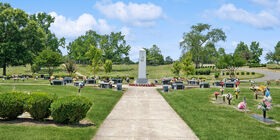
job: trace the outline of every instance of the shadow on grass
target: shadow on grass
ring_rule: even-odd
[[[31,118],[18,118],[14,120],[9,120],[0,118],[0,124],[9,124],[16,125],[33,126],[56,126],[63,127],[68,126],[66,127],[81,128],[95,126],[97,126],[88,120],[82,120],[78,123],[74,124],[60,124],[56,123],[51,119],[44,119],[43,121],[35,120]]]

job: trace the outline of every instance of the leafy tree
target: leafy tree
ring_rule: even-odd
[[[164,64],[164,58],[162,54],[161,53],[161,52],[160,48],[155,45],[153,45],[150,49],[144,48],[146,52],[146,61],[148,65],[160,65]]]
[[[243,66],[246,62],[246,60],[242,59],[240,56],[231,54],[226,54],[222,56],[221,56],[219,60],[217,61],[216,66],[217,68],[221,69],[225,69],[231,73],[235,73],[235,72],[239,67]]]
[[[272,62],[276,62],[278,65],[280,61],[280,40],[274,48],[274,52],[271,52],[271,51],[267,53],[265,59]]]
[[[252,63],[260,64],[261,60],[260,61],[260,57],[262,54],[263,50],[264,49],[259,47],[259,42],[251,42],[250,49],[251,52],[252,54],[251,64]]]
[[[29,20],[28,23],[27,27],[23,29],[24,34],[23,35],[25,39],[24,41],[24,45],[26,45],[30,51],[30,55],[25,56],[28,57],[28,63],[33,64],[35,57],[39,55],[37,54],[42,51],[45,47],[46,34],[45,33],[41,27],[39,26],[37,22],[33,20]]]
[[[75,73],[77,69],[75,62],[74,62],[70,60],[63,65],[65,65],[65,69],[69,74],[70,75],[71,75]]]
[[[126,57],[127,57],[129,53],[131,47],[130,46],[126,44],[126,40],[123,38],[125,37],[121,32],[115,33],[113,32],[109,35],[105,35],[101,36],[101,39],[99,43],[100,48],[103,52],[103,61],[108,60],[112,60],[113,63],[121,63],[125,56]]]
[[[50,30],[50,26],[55,20],[55,18],[50,15],[47,14],[43,12],[35,14],[29,16],[30,19],[37,22],[40,27],[42,28],[46,35],[45,44],[45,46],[54,51],[60,52],[61,54],[61,49],[60,51],[59,47],[65,48],[65,38],[58,39]]]
[[[215,63],[215,60],[216,62],[218,56],[218,52],[217,52],[214,44],[213,43],[209,43],[207,44],[206,44],[203,50],[202,54],[204,54],[203,60],[202,62],[206,64],[210,64]]]
[[[104,69],[106,73],[110,73],[112,70],[112,61],[110,60],[106,60],[103,67],[104,67]]]
[[[49,49],[46,49],[39,53],[39,54],[36,58],[35,65],[41,66],[42,67],[46,67],[49,75],[52,75],[53,73],[54,68],[58,66],[62,63],[62,55],[60,53],[53,51]]]
[[[10,6],[9,4],[0,2],[0,62],[1,66],[3,69],[3,75],[6,75],[6,67],[9,65],[18,65],[27,63],[27,57],[25,57],[29,54],[27,48],[24,44],[24,35],[23,31],[25,28],[28,22],[27,14],[23,11],[19,9],[15,9]]]
[[[199,23],[200,24],[194,25],[191,27],[191,31],[188,33],[184,33],[183,36],[183,40],[184,41],[180,42],[180,48],[181,48],[183,53],[187,52],[187,51],[191,52],[192,56],[192,58],[197,68],[199,64],[203,62],[203,57],[205,57],[205,55],[206,54],[202,53],[204,49],[209,43],[214,44],[220,41],[224,41],[226,40],[226,36],[222,29],[216,29],[218,28],[211,29],[211,25],[207,24],[203,24]]]
[[[99,35],[94,31],[90,30],[91,31],[87,31],[86,34],[79,37],[75,40],[72,43],[71,41],[67,47],[68,51],[69,50],[68,54],[71,59],[76,60],[76,62],[80,64],[81,63],[85,63],[91,61],[92,58],[89,58],[86,54],[91,48],[91,46],[98,47],[98,45],[100,41],[101,36]]]
[[[41,69],[42,68],[38,65],[32,65],[31,68],[32,74],[39,72]]]
[[[178,61],[174,61],[176,62],[173,62],[171,70],[173,74],[177,75],[178,76],[181,70],[181,63]]]
[[[222,56],[226,54],[224,48],[219,48],[218,51],[218,56]]]
[[[172,64],[173,63],[173,59],[169,56],[168,55],[165,59],[165,64]]]
[[[182,61],[182,69],[185,74],[188,78],[188,75],[191,75],[195,73],[195,66],[192,60],[192,54],[189,52],[188,52]]]
[[[91,45],[90,44],[90,49],[86,54],[86,55],[91,61],[91,65],[89,65],[90,70],[92,71],[94,76],[95,76],[95,75],[99,70],[100,66],[102,63],[102,50],[95,47]]]
[[[252,54],[249,49],[247,45],[248,44],[243,43],[245,42],[240,42],[237,46],[234,52],[234,55],[239,56],[243,59],[246,60],[246,61],[248,64],[251,58],[252,58]]]

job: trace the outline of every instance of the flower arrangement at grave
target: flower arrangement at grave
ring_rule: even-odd
[[[258,98],[258,94],[261,94],[266,92],[267,89],[268,88],[262,85],[260,86],[254,86],[250,87],[250,90],[253,91],[253,92],[255,96],[257,100]]]
[[[236,98],[237,100],[240,92],[240,89],[238,85],[234,90],[235,96],[236,94]]]
[[[229,106],[231,104],[230,101],[231,101],[233,97],[229,92],[226,96],[226,97],[228,101]]]
[[[246,109],[246,100],[244,96],[243,101],[244,102],[240,102],[238,105],[238,109]]]
[[[271,110],[272,109],[272,105],[271,104],[272,98],[271,98],[269,90],[268,91],[267,89],[266,94],[263,100],[262,101],[261,105],[260,105],[257,107],[263,111],[263,117],[266,118],[266,111]]]
[[[218,92],[214,92],[214,94],[217,101],[217,98],[220,93]]]

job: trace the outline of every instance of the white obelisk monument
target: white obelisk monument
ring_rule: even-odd
[[[136,83],[141,84],[146,84],[148,83],[148,79],[146,77],[146,51],[143,49],[142,48],[139,52],[139,58],[138,73],[138,77],[136,81]]]

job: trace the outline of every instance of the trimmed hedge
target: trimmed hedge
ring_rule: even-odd
[[[249,64],[249,66],[248,64],[249,68],[256,67],[266,67],[266,64]]]
[[[32,93],[27,103],[28,105],[28,111],[32,117],[33,118],[37,120],[41,120],[49,117],[51,113],[50,110],[51,103],[55,100],[55,96],[47,94],[48,93]]]
[[[239,75],[241,73],[237,72],[236,71],[236,75]]]
[[[241,75],[245,75],[245,72],[241,72]]]
[[[211,69],[207,68],[202,68],[200,69],[196,69],[195,72],[196,70],[196,75],[210,75],[211,71]]]
[[[28,94],[27,94],[20,92],[16,92],[12,91],[12,92],[0,94],[0,117],[5,118],[3,119],[13,120],[17,118],[17,116],[21,115],[25,110],[25,103],[27,99],[28,101]]]
[[[81,120],[86,117],[86,115],[90,108],[91,108],[92,104],[91,100],[85,97],[81,96],[67,96],[58,99],[51,104],[51,109],[50,107],[51,112],[51,116],[52,116],[54,121],[57,123],[70,124],[77,123]]]
[[[255,72],[251,72],[252,75],[255,75]]]
[[[246,75],[250,75],[250,72],[246,72]]]
[[[226,75],[229,75],[229,72],[226,72]]]

